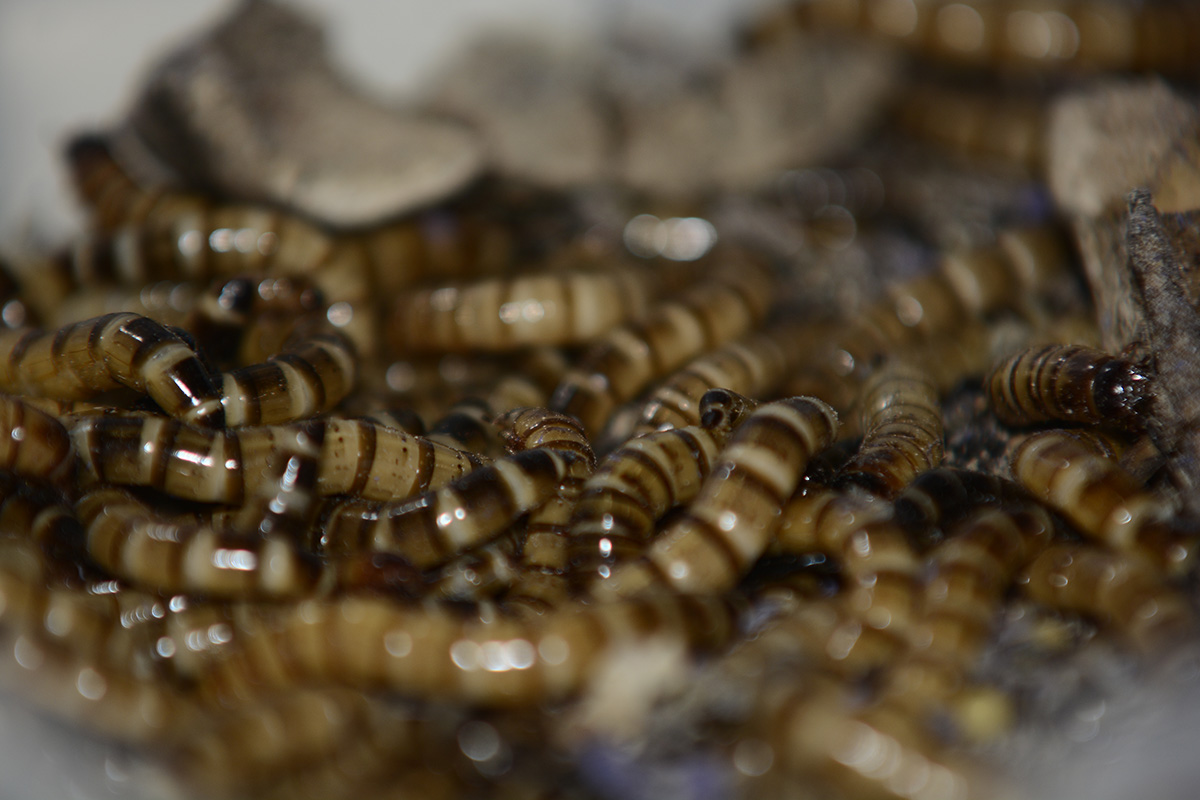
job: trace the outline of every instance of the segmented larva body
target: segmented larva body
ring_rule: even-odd
[[[1046,103],[1040,98],[976,93],[927,84],[918,86],[907,91],[897,110],[897,124],[908,134],[965,154],[997,158],[1022,166],[1035,175],[1041,175],[1045,166],[1044,140],[1047,121]]]
[[[0,362],[0,389],[69,400],[90,398],[109,390],[126,387],[149,396],[167,413],[192,423],[220,428],[225,424],[220,394],[211,375],[192,348],[180,336],[148,318],[129,313],[117,313],[69,325],[52,332],[37,330],[0,331],[0,351],[6,355]]]
[[[761,405],[751,413],[730,437],[713,468],[684,514],[662,531],[643,559],[619,567],[609,579],[592,583],[592,593],[605,598],[635,595],[660,584],[687,593],[722,591],[731,588],[765,549],[778,526],[780,510],[797,485],[811,457],[833,443],[839,423],[835,411],[822,401],[803,396]]]
[[[1187,72],[1195,63],[1188,58],[1197,43],[1193,34],[1200,16],[1193,5],[1182,2],[1134,4],[1113,1],[1055,0],[1048,2],[1007,1],[1001,2],[930,0],[899,3],[885,1],[818,0],[794,4],[765,24],[758,38],[770,38],[773,28],[818,26],[859,31],[905,45],[929,58],[973,65],[1050,70],[1069,68]]]
[[[644,269],[618,267],[605,272],[575,271],[551,272],[478,280],[471,283],[405,290],[394,301],[388,325],[388,341],[397,353],[485,351],[492,352],[510,351],[533,345],[565,346],[584,343],[644,313],[653,288],[654,274]]]
[[[841,472],[840,481],[844,484],[856,485],[882,497],[893,498],[919,474],[937,465],[942,459],[944,448],[944,430],[937,390],[920,371],[901,363],[891,363],[877,370],[864,384],[860,405],[864,437],[859,450]]]
[[[602,337],[576,368],[570,370],[551,398],[551,408],[579,417],[588,433],[599,432],[618,405],[631,399],[654,380],[686,364],[690,359],[743,335],[764,318],[771,302],[771,283],[765,269],[752,262],[716,270],[703,281],[683,292],[681,297],[654,304],[642,322],[620,327]]]
[[[910,634],[914,620],[923,564],[904,532],[893,520],[889,503],[861,493],[845,494],[831,490],[817,490],[795,498],[783,505],[775,548],[780,552],[798,554],[825,553],[837,561],[848,581],[844,594],[847,609],[871,628],[904,637]]]
[[[1081,345],[1049,345],[1029,349],[1009,357],[995,366],[986,382],[993,411],[1004,423],[1012,425],[1029,425],[1053,420],[1133,430],[1143,430],[1152,400],[1152,380],[1136,364]]]
[[[73,475],[74,463],[70,435],[60,421],[19,398],[0,394],[0,468],[26,478],[60,485]]]
[[[86,416],[71,423],[71,433],[84,481],[153,488],[184,499],[239,506],[269,478],[269,466],[279,447],[293,429],[289,426],[264,426],[214,432],[155,416],[111,416]],[[318,462],[316,493],[322,496],[345,494],[376,500],[409,497],[441,486],[483,464],[483,459],[387,427],[359,420],[327,419],[301,424],[323,427],[323,441]]]
[[[335,328],[322,331],[298,336],[279,353],[262,362],[230,371],[222,376],[222,405],[225,411],[226,424],[230,426],[278,424],[311,417],[333,409],[350,393],[357,377],[357,365],[353,344]]]
[[[496,414],[485,400],[474,397],[468,397],[452,405],[443,416],[431,424],[425,436],[428,440],[440,443],[453,448],[492,457],[499,455],[503,447],[500,432],[494,422]]]
[[[429,581],[429,587],[425,596],[431,599],[478,603],[495,597],[510,588],[519,574],[518,556],[522,543],[522,531],[513,530],[488,543],[462,554],[436,570],[436,574]]]
[[[323,514],[322,540],[328,555],[338,558],[369,551],[397,555],[421,570],[436,566],[500,534],[519,517],[551,499],[579,456],[546,448],[537,448],[499,459],[449,483],[446,487],[403,501],[379,503],[352,499],[329,507]]]
[[[1017,447],[1012,456],[1012,469],[1015,479],[1037,497],[1061,513],[1085,535],[1120,551],[1142,553],[1168,573],[1177,574],[1188,567],[1195,555],[1194,538],[1175,532],[1165,523],[1172,509],[1163,499],[1145,490],[1092,439],[1069,431],[1052,430],[1031,435]]]
[[[1117,552],[1086,543],[1073,544],[1063,543],[1046,548],[1028,567],[1022,589],[1032,599],[1056,610],[1085,615],[1113,629],[1148,653],[1161,652],[1164,646],[1187,640],[1195,635],[1196,619],[1186,598],[1175,589],[1163,582],[1161,573],[1152,563],[1136,554]]]
[[[596,458],[579,422],[570,416],[540,408],[512,409],[496,419],[511,449],[519,451],[535,448],[550,448],[575,455],[557,492],[545,504],[531,512],[526,521],[526,536],[517,566],[518,573],[505,598],[506,605],[511,608],[518,604],[544,610],[566,601],[568,597],[568,530],[572,512],[586,481],[596,468]]]
[[[363,597],[349,596],[332,600],[307,600],[291,606],[237,605],[216,625],[225,625],[221,645],[188,654],[189,662],[175,662],[175,669],[206,676],[217,697],[229,701],[251,696],[266,688],[316,682],[395,692],[409,696],[492,706],[517,707],[561,699],[579,690],[592,674],[604,653],[659,637],[684,644],[689,650],[706,650],[725,645],[733,633],[733,609],[726,600],[715,597],[660,596],[595,606],[565,606],[533,619],[463,617],[446,608],[414,608]],[[174,652],[183,653],[183,642],[193,631],[209,629],[212,615],[177,615]]]
[[[331,584],[335,576],[322,570],[314,557],[298,549],[315,511],[314,491],[324,428],[314,424],[278,432],[276,452],[269,467],[271,479],[262,481],[244,508],[203,520],[170,518],[120,488],[101,488],[83,495],[75,509],[86,530],[88,554],[109,573],[144,588],[167,594],[192,593],[217,598],[267,597],[274,598],[298,597],[313,592],[322,576]]]
[[[250,278],[237,277],[223,282],[215,283],[198,297],[184,324],[213,360],[222,364],[233,363],[246,364],[264,360],[279,351],[280,347],[261,346],[264,336],[256,335],[265,320],[270,327],[282,320],[286,322],[289,337],[299,323],[307,323],[324,318],[327,306],[323,293],[308,280],[297,277]]]
[[[835,337],[805,370],[805,386],[820,387],[820,394],[841,410],[848,409],[857,395],[858,387],[870,372],[875,361],[884,355],[924,345],[988,312],[1019,305],[1058,275],[1069,261],[1064,243],[1056,231],[1048,228],[1007,229],[998,233],[996,246],[945,255],[934,273],[891,287],[887,298],[873,305]]]
[[[925,545],[940,541],[949,533],[950,528],[981,507],[1022,507],[1032,502],[1032,496],[1016,483],[992,474],[949,467],[939,467],[919,474],[893,501],[893,517],[913,542]]]

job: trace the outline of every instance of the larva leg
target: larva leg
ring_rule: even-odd
[[[1180,574],[1195,558],[1195,537],[1173,530],[1166,519],[1171,509],[1163,500],[1146,491],[1093,441],[1060,429],[1030,435],[1012,454],[1012,470],[1015,478],[1034,495],[1061,513],[1084,534],[1117,550],[1145,555],[1169,574]]]
[[[710,279],[685,291],[680,299],[661,302],[652,307],[643,322],[618,328],[602,337],[577,367],[569,372],[552,396],[551,407],[578,417],[590,434],[600,431],[617,406],[631,399],[654,379],[682,366],[689,360],[742,335],[763,318],[770,304],[770,283],[766,271],[751,262],[732,268],[717,270]]]
[[[993,410],[1002,421],[1011,425],[1027,425],[1054,420],[1142,431],[1150,408],[1153,390],[1149,376],[1135,364],[1087,347],[1076,345],[1050,345],[1024,351],[1008,358],[996,365],[986,382]]]
[[[124,386],[147,395],[168,413],[189,422],[219,428],[224,426],[224,414],[215,382],[193,349],[178,336],[152,320],[134,314],[118,313],[66,326],[53,333],[35,330],[0,332],[0,352],[7,354],[0,365],[0,386],[6,390],[70,399],[86,399],[104,391]]]
[[[921,372],[905,364],[890,364],[879,369],[865,384],[860,402],[864,437],[859,450],[842,471],[840,479],[844,484],[856,485],[886,498],[894,497],[919,474],[935,466],[941,461],[944,447],[944,431],[937,391]]]
[[[838,427],[837,415],[828,405],[812,398],[797,397],[760,406],[734,431],[714,468],[683,516],[660,534],[643,560],[620,567],[609,580],[593,584],[593,590],[602,598],[630,596],[660,584],[685,592],[714,591],[730,588],[766,548],[778,524],[778,511],[795,489],[811,456],[832,444]]]

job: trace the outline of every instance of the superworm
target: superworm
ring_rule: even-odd
[[[682,366],[689,360],[742,335],[764,317],[770,304],[770,282],[764,269],[750,261],[716,270],[708,280],[683,292],[681,297],[654,304],[640,323],[620,327],[602,337],[587,353],[577,367],[568,372],[551,399],[551,408],[577,416],[590,434],[600,431],[617,406],[630,399],[656,378]]]
[[[684,514],[658,536],[643,559],[619,567],[610,578],[593,584],[593,590],[603,597],[631,596],[660,584],[685,592],[712,592],[729,588],[764,551],[779,521],[779,511],[796,487],[811,456],[832,444],[838,428],[837,414],[827,404],[813,398],[798,397],[762,405],[752,412],[731,436],[713,468]]]
[[[108,390],[125,387],[150,396],[165,412],[188,422],[215,428],[223,428],[225,420],[220,393],[212,376],[192,348],[180,336],[148,318],[129,313],[116,313],[69,325],[52,332],[33,329],[0,332],[0,351],[6,355],[0,362],[0,389],[65,399],[88,399]]]
[[[1006,424],[1021,426],[1050,421],[1061,421],[1138,431],[1143,431],[1153,398],[1153,383],[1148,374],[1136,364],[1081,345],[1048,345],[1015,354],[995,365],[986,382],[993,411]]]
[[[886,498],[894,497],[919,474],[937,465],[942,459],[944,447],[944,431],[937,391],[921,372],[903,363],[892,363],[879,368],[864,384],[860,406],[864,436],[859,450],[838,476],[841,483],[858,486]]]
[[[1171,509],[1162,499],[1145,490],[1092,440],[1066,430],[1052,430],[1030,435],[1012,453],[1012,470],[1015,478],[1034,495],[1061,513],[1085,535],[1120,551],[1142,553],[1168,573],[1177,574],[1195,560],[1195,538],[1175,530],[1166,521]]]
[[[0,469],[9,471],[26,478],[60,484],[72,476],[74,468],[73,453],[69,434],[60,421],[18,398],[0,394]]]
[[[73,421],[71,435],[84,479],[120,485],[149,487],[183,499],[240,506],[270,474],[267,468],[276,451],[278,438],[289,436],[290,426],[262,426],[214,432],[155,416],[141,417],[124,415],[88,416]],[[301,424],[323,426],[323,442],[318,460],[316,493],[323,496],[346,494],[377,501],[409,497],[443,485],[483,464],[482,458],[439,445],[386,426],[363,421],[331,418]]]
[[[481,351],[487,352],[510,351],[534,345],[564,346],[585,343],[619,325],[643,315],[650,295],[654,276],[646,270],[620,267],[604,272],[574,271],[538,273],[480,280],[469,283],[405,290],[395,299],[388,324],[388,340],[396,353]]]

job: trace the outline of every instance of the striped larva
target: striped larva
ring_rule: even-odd
[[[19,398],[0,394],[0,468],[26,478],[57,484],[72,476],[74,463],[69,433],[59,420]]]
[[[1057,610],[1086,615],[1107,626],[1148,652],[1152,653],[1196,635],[1196,618],[1186,598],[1176,590],[1163,582],[1161,572],[1151,562],[1132,553],[1116,552],[1087,543],[1051,545],[1028,566],[1022,590],[1035,601]]]
[[[394,692],[409,696],[490,706],[519,707],[561,699],[580,690],[607,653],[655,638],[679,642],[690,650],[708,650],[725,645],[733,634],[733,609],[727,600],[719,597],[662,595],[594,606],[570,605],[555,609],[542,616],[523,619],[466,617],[444,607],[407,607],[379,599],[356,596],[306,600],[291,606],[236,605],[216,624],[225,625],[219,645],[188,653],[189,663],[175,662],[174,667],[205,676],[215,699],[231,703],[271,687],[318,682]],[[214,617],[183,612],[174,620],[172,653],[184,654],[184,641],[197,629],[212,625]]]
[[[595,470],[596,458],[581,426],[574,417],[540,408],[513,409],[496,419],[511,450],[523,451],[533,448],[550,448],[575,455],[558,490],[545,504],[531,512],[526,521],[526,534],[520,558],[516,565],[518,572],[504,600],[509,609],[517,605],[546,609],[564,601],[568,598],[569,525],[572,513],[586,480]]]
[[[1111,458],[1094,438],[1064,430],[1052,430],[1030,435],[1012,453],[1012,472],[1017,481],[1034,495],[1061,513],[1082,533],[1119,551],[1142,553],[1167,572],[1175,575],[1186,569],[1195,556],[1194,538],[1173,529],[1167,519],[1171,509],[1162,499],[1145,490]]]
[[[730,588],[765,550],[779,522],[779,511],[796,487],[811,457],[831,444],[837,434],[837,415],[827,404],[813,398],[797,397],[758,406],[731,435],[716,464],[683,514],[660,534],[643,559],[617,567],[609,579],[592,582],[593,593],[605,598],[632,596],[660,584],[685,593],[719,591]]]
[[[321,541],[323,554],[336,559],[369,552],[397,555],[421,570],[432,567],[497,536],[522,515],[551,500],[579,457],[569,452],[542,447],[514,454],[485,465],[441,488],[404,500],[383,503],[354,499],[331,504],[322,512]]]
[[[889,363],[875,371],[863,386],[860,408],[862,419],[863,441],[858,451],[838,476],[841,483],[858,486],[886,498],[894,497],[920,473],[932,468],[941,461],[944,447],[944,431],[937,391],[921,372],[903,363]]]
[[[890,631],[899,636],[908,636],[914,622],[922,563],[905,533],[893,520],[890,503],[863,493],[842,493],[827,489],[813,491],[794,498],[783,506],[775,547],[778,552],[798,554],[821,552],[833,557],[849,582],[843,594],[849,611],[873,629]]]
[[[466,284],[455,284],[405,290],[395,299],[387,326],[388,340],[395,353],[510,351],[537,345],[567,346],[585,343],[622,324],[642,316],[650,296],[654,275],[643,269],[620,267],[603,272],[581,271],[548,272],[482,279]]]
[[[253,363],[264,360],[278,351],[280,347],[262,345],[263,337],[256,332],[264,320],[273,323],[281,319],[288,322],[287,335],[291,335],[298,322],[324,316],[327,306],[323,294],[308,280],[293,276],[287,277],[255,278],[242,276],[216,282],[199,295],[184,324],[212,359],[220,365]]]
[[[944,539],[950,528],[980,507],[1028,505],[1033,499],[1022,487],[1010,480],[986,473],[943,466],[919,474],[893,501],[893,517],[911,540],[923,546]]]
[[[649,393],[642,406],[640,424],[635,430],[635,435],[669,427],[681,427],[700,424],[700,399],[709,389],[722,388],[753,397],[761,397],[767,394],[783,379],[788,367],[796,358],[788,353],[803,349],[801,344],[812,327],[792,324],[780,324],[725,345],[695,358],[684,367],[662,381]]]
[[[677,298],[659,302],[651,307],[643,321],[620,327],[605,335],[589,350],[577,367],[568,372],[551,399],[551,408],[577,416],[590,434],[600,431],[617,406],[631,399],[654,379],[681,367],[691,359],[742,335],[764,317],[771,301],[771,283],[765,269],[748,261],[735,267],[727,264],[701,283],[686,290]]]
[[[1001,421],[1011,425],[1029,425],[1053,420],[1142,431],[1152,400],[1152,383],[1148,374],[1136,364],[1081,345],[1049,345],[1022,351],[996,364],[986,382],[993,411]]]
[[[1051,70],[1073,69],[1152,70],[1167,73],[1187,73],[1192,69],[1195,38],[1192,34],[1200,17],[1192,5],[1176,2],[1137,4],[1067,0],[1032,2],[1025,0],[951,2],[947,0],[895,3],[878,0],[860,3],[841,0],[820,0],[793,4],[765,22],[755,35],[768,40],[796,26],[855,30],[904,45],[926,57],[952,63],[1005,68]]]
[[[267,466],[276,455],[279,440],[295,428],[291,426],[262,426],[213,432],[155,416],[108,415],[79,417],[69,425],[84,481],[153,488],[180,498],[239,506],[269,478]],[[346,494],[376,500],[410,497],[441,486],[483,464],[482,458],[439,445],[386,426],[365,421],[329,418],[301,424],[301,429],[323,428],[323,441],[318,461],[316,493],[322,496]]]
[[[92,398],[107,390],[125,387],[147,395],[169,414],[195,424],[221,428],[225,422],[219,389],[192,347],[176,333],[148,318],[130,313],[116,313],[69,325],[52,332],[33,329],[0,332],[0,351],[6,354],[0,362],[0,389],[71,400]]]

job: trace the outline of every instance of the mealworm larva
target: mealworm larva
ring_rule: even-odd
[[[358,375],[354,347],[347,337],[335,329],[327,329],[294,336],[281,351],[263,362],[232,370],[222,376],[222,403],[227,426],[276,424],[310,417],[331,410],[349,394]]]
[[[843,469],[839,478],[842,484],[858,486],[886,498],[894,497],[919,474],[935,466],[941,461],[944,447],[944,428],[936,389],[921,372],[905,364],[894,363],[880,368],[864,384],[861,402],[863,441],[858,451]]]
[[[499,454],[503,447],[499,431],[493,421],[496,415],[486,400],[476,397],[468,397],[452,405],[442,417],[431,424],[425,438],[458,449],[493,457]]]
[[[409,500],[380,503],[352,499],[326,507],[320,537],[325,554],[338,559],[367,551],[398,555],[421,570],[442,564],[454,556],[496,537],[521,516],[551,499],[579,457],[549,448],[537,448],[499,459],[457,479],[442,489],[427,492]]]
[[[216,383],[193,349],[177,334],[148,318],[130,313],[116,313],[69,325],[52,332],[30,329],[0,332],[0,351],[7,354],[0,364],[0,389],[67,399],[86,399],[123,386],[151,397],[166,413],[197,424],[219,428],[224,426],[224,412]]]
[[[509,351],[533,345],[571,345],[584,343],[644,313],[654,276],[645,269],[618,268],[603,272],[573,271],[511,276],[404,291],[395,299],[388,325],[388,340],[396,353],[412,353],[479,351]]]
[[[1015,478],[1034,495],[1061,513],[1084,534],[1120,551],[1143,553],[1168,573],[1176,574],[1185,569],[1195,556],[1194,538],[1173,530],[1166,521],[1171,512],[1169,504],[1144,489],[1112,459],[1091,441],[1066,430],[1052,430],[1031,435],[1017,447],[1012,456],[1012,470]]]
[[[510,531],[489,543],[462,554],[436,570],[436,575],[430,578],[426,597],[450,601],[477,602],[494,597],[509,588],[517,577],[519,567],[517,559],[521,543],[521,538],[518,531]]]
[[[1185,2],[1137,4],[1075,0],[986,2],[950,2],[946,0],[894,3],[882,0],[860,3],[843,0],[818,0],[807,3],[795,3],[772,18],[756,33],[759,39],[769,39],[799,24],[857,30],[904,45],[928,57],[951,62],[1013,68],[1143,70],[1186,73],[1192,66],[1186,55],[1193,51],[1197,9]]]
[[[290,322],[289,335],[298,320],[307,320],[324,313],[327,307],[323,294],[307,280],[295,276],[266,278],[239,277],[217,282],[199,296],[184,325],[195,337],[212,359],[219,363],[252,363],[265,359],[280,348],[250,348],[245,340],[254,338],[246,329],[253,328],[264,318],[272,322],[282,317]],[[247,359],[246,352],[259,351]]]
[[[682,643],[690,650],[707,650],[725,645],[734,631],[733,608],[725,598],[698,596],[658,596],[593,606],[569,605],[529,619],[465,617],[445,608],[412,608],[372,598],[348,596],[331,600],[306,600],[292,606],[237,605],[216,624],[224,625],[220,645],[189,653],[190,663],[175,662],[173,666],[208,676],[218,697],[229,703],[271,687],[315,682],[386,690],[411,696],[504,707],[526,707],[533,703],[552,702],[578,691],[591,676],[605,654],[658,637]],[[173,638],[181,642],[197,630],[207,630],[214,617],[178,615]],[[183,655],[182,642],[172,650]]]
[[[986,381],[993,411],[1001,421],[1011,425],[1026,425],[1054,420],[1120,428],[1137,431],[1143,430],[1153,396],[1152,382],[1147,374],[1135,364],[1080,345],[1050,345],[1021,351],[997,364]]]
[[[742,335],[764,316],[771,302],[771,283],[765,270],[751,261],[734,268],[719,269],[703,282],[684,291],[680,297],[653,305],[642,322],[620,327],[602,337],[588,352],[578,366],[568,372],[552,396],[551,407],[578,417],[590,434],[600,431],[616,407],[631,399],[654,379],[684,365],[689,360]]]
[[[778,525],[780,509],[795,489],[810,458],[833,442],[839,422],[835,411],[820,400],[801,396],[759,406],[731,435],[716,464],[683,515],[660,534],[644,558],[616,569],[610,578],[592,583],[593,593],[606,598],[634,595],[660,583],[684,592],[718,591],[730,588],[766,548]]]
[[[731,343],[697,357],[680,370],[658,384],[648,395],[642,407],[640,423],[634,431],[635,435],[669,427],[681,427],[700,424],[700,399],[709,389],[722,388],[753,397],[763,397],[782,380],[789,365],[797,359],[789,353],[802,349],[803,335],[810,327],[791,324],[781,324]]]
[[[892,519],[891,506],[880,499],[861,493],[845,494],[827,489],[819,489],[795,498],[783,505],[775,548],[779,552],[799,554],[822,552],[834,558],[849,581],[843,599],[849,611],[871,628],[904,636],[911,631],[915,616],[922,562],[904,532]]]
[[[0,468],[24,477],[59,484],[72,476],[74,466],[70,435],[60,421],[18,398],[0,394]]]
[[[1151,653],[1194,636],[1196,620],[1186,598],[1162,580],[1161,572],[1150,562],[1134,554],[1115,552],[1090,544],[1057,544],[1046,549],[1028,566],[1023,591],[1034,600],[1055,609],[1086,615],[1114,629]]]
[[[279,441],[295,428],[291,426],[263,426],[221,431],[205,430],[156,416],[85,416],[69,426],[84,481],[148,487],[185,499],[239,506],[267,480]],[[409,497],[443,485],[484,463],[480,457],[442,446],[385,426],[364,421],[329,418],[300,424],[301,430],[310,425],[323,427],[323,441],[318,462],[316,493],[322,496],[345,494],[378,501]]]
[[[923,546],[944,539],[950,527],[958,523],[964,516],[983,506],[1011,506],[1028,504],[1033,498],[1021,487],[1012,481],[987,473],[948,467],[938,467],[919,474],[893,501],[893,517],[913,542]]]

